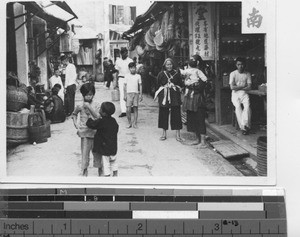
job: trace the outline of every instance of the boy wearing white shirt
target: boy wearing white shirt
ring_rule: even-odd
[[[143,100],[142,99],[142,85],[141,76],[138,74],[136,74],[136,66],[134,62],[130,62],[128,66],[130,73],[125,75],[124,88],[124,101],[126,101],[126,106],[127,108],[126,113],[129,125],[128,124],[128,128],[132,127],[137,128],[138,108],[138,102]],[[133,123],[131,120],[131,108],[133,106],[134,116]]]

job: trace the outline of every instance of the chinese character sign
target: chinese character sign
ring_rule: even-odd
[[[214,51],[213,44],[213,37],[212,32],[213,34],[212,27],[213,29],[212,16],[212,7],[211,3],[205,2],[192,2],[191,5],[193,16],[193,20],[192,24],[193,30],[193,53],[195,54],[199,54],[202,58],[204,60],[213,60]]]
[[[246,1],[242,1],[242,33],[245,34],[249,34],[266,33],[267,27],[267,1],[265,0],[255,0],[257,1],[249,0],[244,0]]]

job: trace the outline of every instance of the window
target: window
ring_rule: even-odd
[[[133,7],[118,5],[109,5],[109,24],[119,24],[132,25],[136,18],[136,8],[135,6]]]
[[[109,24],[116,24],[116,5],[111,5],[110,3],[109,8]]]

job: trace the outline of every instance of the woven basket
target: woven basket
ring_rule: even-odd
[[[7,111],[17,112],[26,107],[27,105],[28,97],[27,93],[26,86],[20,83],[17,77],[13,77],[8,75],[7,82],[8,82],[7,89]]]

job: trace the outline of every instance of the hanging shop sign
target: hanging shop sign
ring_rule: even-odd
[[[203,60],[214,60],[213,34],[212,8],[212,4],[207,2],[193,2],[191,4],[193,20],[192,22],[193,44],[193,52],[200,55]]]
[[[254,1],[250,0],[247,0],[242,2],[242,33],[245,34],[251,34],[266,33],[267,29],[267,1],[265,0],[258,0]]]

